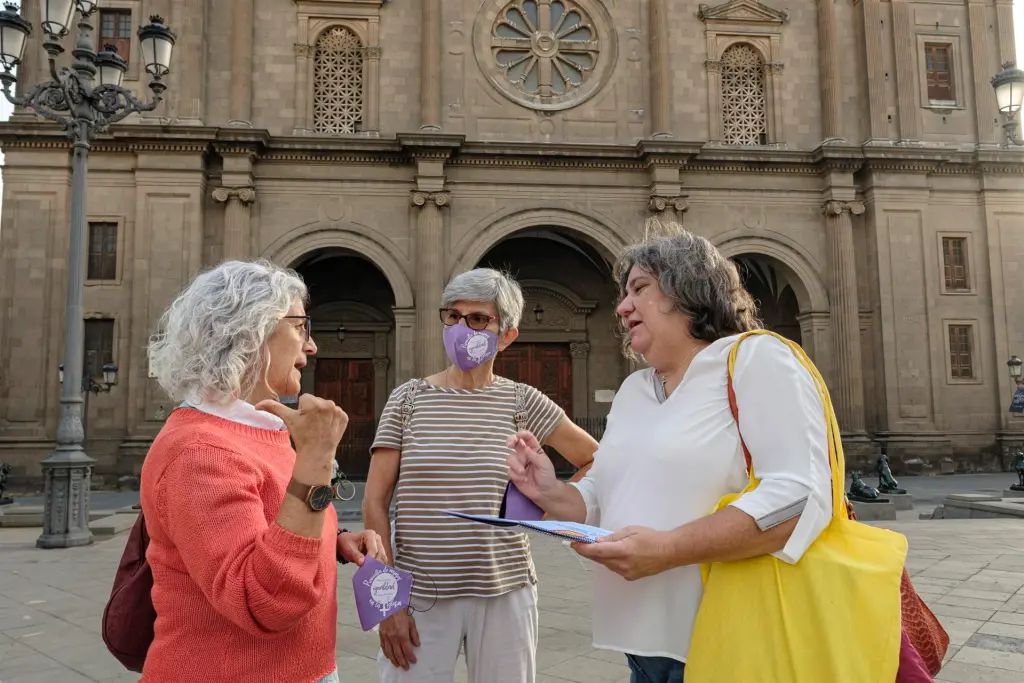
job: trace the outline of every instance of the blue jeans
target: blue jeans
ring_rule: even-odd
[[[626,654],[627,662],[631,672],[630,683],[681,683],[683,680],[685,664],[667,657],[648,657]]]

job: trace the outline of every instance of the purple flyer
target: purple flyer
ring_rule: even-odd
[[[366,556],[365,562],[353,576],[353,587],[356,606],[361,625],[364,631],[368,631],[389,616],[409,606],[412,583],[412,573],[386,565],[375,559]]]

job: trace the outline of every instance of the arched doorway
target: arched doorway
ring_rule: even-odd
[[[386,277],[373,263],[350,249],[332,247],[317,250],[306,255],[293,267],[303,276],[310,293],[309,312],[318,352],[303,372],[303,391],[335,401],[349,415],[349,424],[337,454],[340,467],[351,479],[365,479],[369,464],[369,449],[376,431],[377,419],[385,404],[389,388],[394,385],[392,355],[394,347],[394,295]]]
[[[750,293],[757,304],[760,318],[764,327],[798,343],[803,344],[802,334],[799,319],[800,307],[789,269],[771,257],[759,254],[746,253],[733,258],[745,287]]]
[[[495,366],[497,374],[537,387],[565,410],[567,415],[600,439],[609,406],[607,397],[618,387],[625,375],[626,366],[619,350],[617,322],[614,315],[616,292],[611,273],[611,257],[598,244],[563,227],[539,226],[510,234],[486,251],[477,265],[509,272],[523,287],[525,303],[519,339],[498,357]],[[552,457],[559,472],[571,471],[571,466],[555,452]]]

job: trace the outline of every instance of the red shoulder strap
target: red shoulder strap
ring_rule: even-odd
[[[740,437],[741,447],[744,455],[748,476],[752,466],[752,462],[751,457],[740,430],[739,413],[733,383],[733,378],[731,369],[727,369],[727,385],[728,399],[731,412],[737,427],[737,431]]]

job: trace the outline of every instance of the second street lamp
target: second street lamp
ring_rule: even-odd
[[[1019,138],[1019,114],[1024,102],[1024,72],[1012,63],[1003,64],[1002,69],[991,81],[995,94],[998,108],[1003,119],[1004,135],[1006,145],[1024,146],[1024,141]]]
[[[97,55],[93,48],[93,28],[88,21],[98,5],[95,0],[40,0],[40,26],[47,36],[42,45],[48,56],[50,80],[15,94],[12,90],[18,79],[15,69],[20,62],[31,26],[10,2],[0,14],[0,80],[5,97],[13,104],[33,110],[42,117],[60,124],[72,142],[71,222],[67,258],[67,280],[60,419],[57,430],[55,451],[42,462],[44,485],[44,528],[36,546],[50,548],[84,545],[93,542],[88,526],[92,460],[84,450],[83,399],[84,320],[83,307],[87,166],[91,140],[114,123],[134,113],[155,110],[166,88],[162,78],[168,74],[175,36],[156,15],[138,33],[154,98],[144,103],[121,84],[126,65],[114,50],[107,49]],[[59,41],[66,36],[76,11],[80,17],[71,66],[57,70],[56,59],[64,50]],[[107,367],[103,375],[109,379]]]

